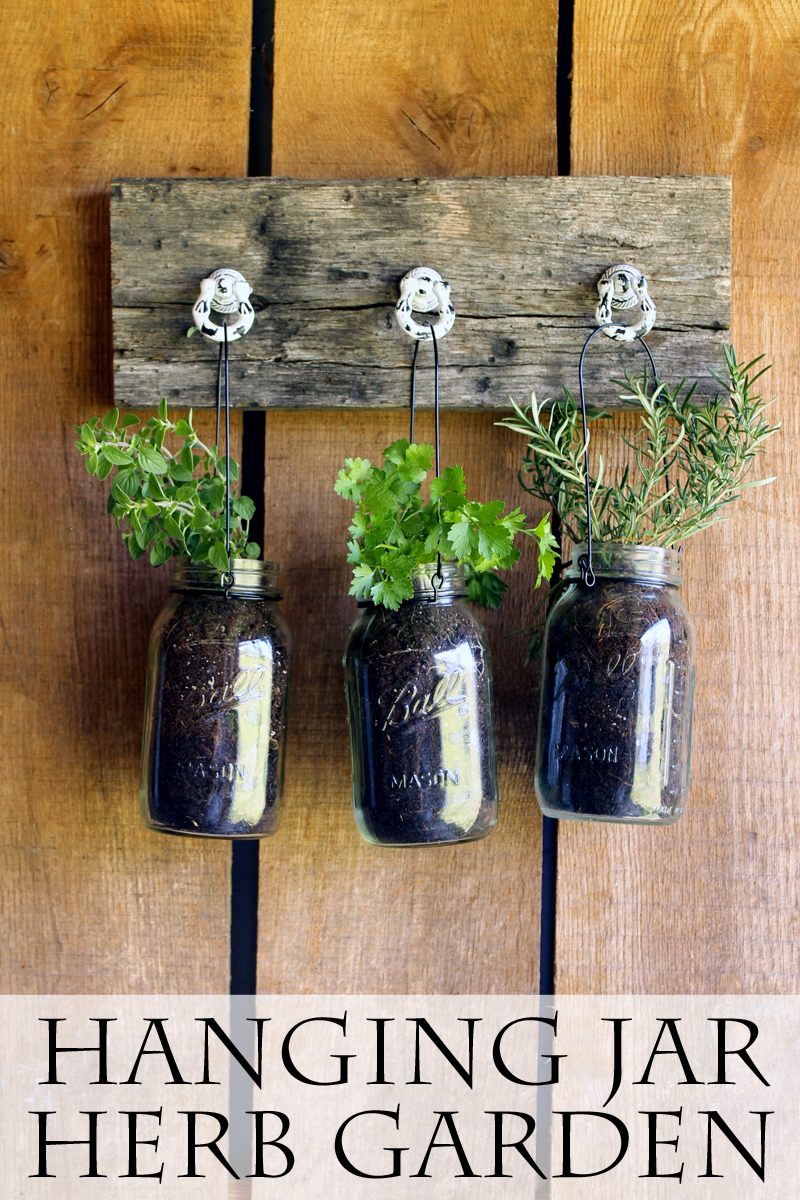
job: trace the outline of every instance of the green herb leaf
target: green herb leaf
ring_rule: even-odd
[[[104,429],[113,432],[116,428],[120,416],[119,411],[115,408],[113,408],[103,416],[101,423]]]
[[[132,463],[132,457],[130,453],[117,446],[106,444],[104,447],[103,452],[106,458],[111,463],[118,466],[128,465]]]
[[[137,457],[137,462],[140,468],[148,473],[157,474],[164,474],[167,470],[167,463],[163,455],[157,450],[147,445],[142,445],[139,449]]]
[[[209,563],[223,574],[229,570],[229,562],[227,553],[224,544],[220,542],[215,542],[211,547],[208,554]]]

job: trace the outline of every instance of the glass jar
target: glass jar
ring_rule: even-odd
[[[414,598],[401,604],[396,613],[367,601],[359,605],[361,611],[350,631],[344,662],[352,757],[354,812],[360,834],[371,844],[390,846],[448,844],[479,839],[489,834],[497,820],[497,796],[490,658],[482,625],[465,602],[467,591],[462,570],[452,563],[442,563],[442,584],[434,589],[434,565],[417,569],[413,580]]]
[[[594,586],[590,588],[582,581],[579,559],[588,549],[577,545],[565,575],[570,584],[551,609],[545,627],[535,786],[541,810],[550,817],[649,824],[673,824],[684,810],[688,786],[695,665],[695,637],[692,619],[676,593],[681,577],[679,551],[659,547],[605,543],[593,547]]]
[[[155,623],[150,642],[140,791],[145,821],[153,829],[177,834],[226,838],[264,837],[276,831],[280,814],[291,645],[288,628],[278,606],[278,564],[236,559],[232,561],[233,584],[225,591],[214,568],[179,560],[170,581],[171,598]]]

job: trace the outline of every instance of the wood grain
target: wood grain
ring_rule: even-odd
[[[782,397],[773,410],[784,430],[771,441],[764,469],[779,476],[776,484],[746,495],[732,521],[702,535],[686,546],[684,597],[698,624],[698,671],[691,789],[687,813],[675,828],[657,830],[562,825],[559,836],[558,987],[561,992],[792,993],[800,986],[800,929],[797,792],[800,763],[795,639],[799,606],[794,578],[800,539],[795,513],[800,495],[797,461],[797,330],[791,318],[800,261],[797,241],[800,123],[797,83],[800,13],[780,0],[659,4],[652,0],[601,8],[581,0],[576,6],[572,167],[579,173],[731,172],[733,179],[733,338],[741,357],[764,353],[773,366],[766,387]]]
[[[306,0],[300,5],[277,0],[275,15],[275,77],[273,135],[273,174],[314,179],[555,174],[556,166],[554,78],[558,11],[558,0],[434,0],[414,8],[371,0]]]
[[[296,407],[406,407],[411,346],[394,313],[400,278],[414,264],[433,265],[450,283],[458,315],[455,330],[442,345],[446,407],[470,409],[509,407],[509,395],[527,403],[533,390],[541,397],[557,396],[574,374],[579,347],[594,323],[598,277],[620,259],[643,268],[660,315],[651,340],[665,374],[684,372],[688,363],[697,365],[698,396],[713,390],[705,365],[720,365],[730,322],[730,182],[727,178],[593,179],[519,178],[394,180],[313,183],[303,180],[123,180],[113,185],[111,215],[116,399],[122,405],[150,404],[154,390],[184,404],[209,405],[214,397],[215,347],[185,336],[201,277],[218,264],[240,269],[254,289],[258,317],[251,331],[234,349],[237,406]],[[615,375],[638,366],[635,349],[626,348],[611,374],[596,354],[586,361],[586,387],[597,405],[622,407]]]
[[[408,427],[402,413],[267,413],[267,550],[283,562],[287,596],[283,605],[298,642],[286,772],[286,807],[282,830],[261,849],[259,991],[433,993],[534,991],[538,974],[540,818],[530,786],[536,701],[532,678],[521,670],[525,638],[507,635],[528,620],[532,563],[519,567],[507,607],[488,623],[497,681],[501,824],[486,841],[460,847],[385,851],[361,844],[353,821],[341,658],[355,603],[346,597],[347,571],[343,552],[348,506],[331,491],[336,472],[346,454],[375,454]],[[437,3],[413,11],[365,2],[292,4],[279,0],[276,10],[275,170],[299,176],[548,172],[556,166],[553,122],[556,5],[549,3]],[[442,429],[444,461],[461,462],[476,495],[520,500],[514,477],[520,439],[494,428],[492,413],[446,414]],[[426,87],[431,120],[454,131],[442,159],[433,163],[421,136],[411,143],[397,114],[402,104],[409,113]],[[494,114],[492,132],[474,152],[448,120],[465,106],[465,85]],[[419,437],[431,435],[423,413]],[[502,61],[502,71],[494,76],[490,64]],[[423,70],[435,58],[435,73]]]
[[[131,563],[105,510],[104,490],[87,474],[73,446],[72,423],[106,410],[112,399],[108,234],[110,177],[122,173],[221,175],[244,172],[249,101],[249,4],[230,5],[224,22],[209,22],[203,5],[172,0],[56,3],[24,0],[4,14],[2,196],[0,275],[8,338],[2,361],[4,399],[0,412],[6,516],[2,526],[2,734],[6,757],[0,789],[3,930],[1,985],[6,992],[202,992],[228,988],[229,847],[164,837],[144,829],[136,805],[146,643],[149,627],[165,598],[165,580],[144,563]]]

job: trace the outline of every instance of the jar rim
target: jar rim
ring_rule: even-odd
[[[442,582],[437,579],[437,560],[414,567],[412,574],[413,597],[400,603],[415,603],[420,601],[437,602],[447,602],[468,596],[468,588],[465,580],[463,564],[450,560],[443,559],[441,565]],[[359,600],[358,607],[369,607],[375,603],[369,598]]]
[[[170,591],[202,591],[221,592],[230,596],[251,596],[280,598],[281,594],[278,587],[279,567],[278,562],[240,558],[231,558],[231,573],[233,580],[229,584],[223,581],[221,573],[207,562],[197,563],[184,556],[172,559],[172,573],[170,579]]]
[[[592,552],[592,568],[596,577],[626,579],[678,586],[681,582],[681,548],[665,547],[647,544],[593,541]],[[569,580],[582,579],[584,572],[583,568],[588,552],[588,543],[582,542],[574,546],[570,563],[564,574]]]

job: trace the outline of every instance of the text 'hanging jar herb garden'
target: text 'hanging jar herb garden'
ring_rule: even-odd
[[[533,531],[520,511],[506,512],[502,501],[485,504],[467,501],[463,470],[457,466],[439,470],[438,338],[453,324],[448,287],[435,272],[420,268],[405,278],[398,311],[404,329],[415,337],[410,436],[386,448],[381,470],[363,458],[348,459],[335,486],[337,493],[356,504],[347,559],[353,566],[352,594],[360,598],[360,612],[350,631],[344,660],[353,770],[353,801],[357,827],[367,842],[389,846],[448,844],[484,838],[496,824],[498,807],[490,657],[483,627],[465,601],[469,598],[495,608],[507,587],[495,570],[511,567],[520,556],[513,542],[519,532],[532,534],[540,545],[539,580],[550,573],[554,560],[548,518]],[[418,345],[432,339],[435,356],[435,446],[414,443],[415,371]],[[423,312],[439,305],[439,318],[433,326],[417,324],[410,315],[417,288]],[[421,488],[435,462],[436,473],[425,501]]]
[[[588,338],[579,362],[580,406],[569,392],[548,410],[533,397],[529,408],[502,422],[529,438],[519,481],[528,492],[553,504],[565,535],[576,544],[563,580],[552,589],[544,631],[540,715],[537,739],[535,786],[542,812],[552,817],[648,824],[673,824],[684,810],[689,781],[696,638],[692,620],[678,596],[681,543],[725,516],[724,510],[744,489],[771,481],[744,482],[767,438],[777,430],[764,419],[765,402],[753,391],[755,361],[741,367],[731,347],[726,350],[726,372],[714,374],[723,392],[708,403],[696,404],[682,381],[672,389],[658,380],[648,347],[652,377],[626,378],[622,397],[640,410],[640,431],[629,442],[636,464],[611,484],[589,474],[589,421],[605,415],[597,412],[587,419],[582,364],[590,342],[601,330],[621,341],[643,336],[656,316],[642,276],[633,266],[611,268],[600,282],[599,327]],[[642,303],[638,325],[618,325],[609,318],[613,307],[632,308],[631,296]]]
[[[245,334],[253,321],[249,286],[238,272],[220,269],[204,282],[192,314],[205,339],[219,343],[215,445],[205,446],[189,418],[170,421],[165,400],[138,431],[138,417],[113,410],[78,427],[78,446],[91,473],[111,480],[108,508],[122,531],[123,541],[135,559],[148,552],[153,567],[172,561],[171,598],[157,620],[150,641],[140,793],[145,821],[154,829],[169,833],[220,838],[262,837],[274,832],[279,822],[291,650],[290,634],[278,606],[278,564],[259,562],[260,547],[248,538],[255,507],[249,497],[236,495],[238,467],[230,452],[229,342]],[[223,380],[226,448],[224,457],[219,451]],[[225,314],[221,326],[211,322],[211,310]]]

